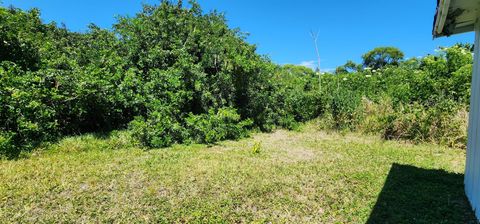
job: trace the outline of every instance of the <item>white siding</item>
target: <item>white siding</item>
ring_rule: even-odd
[[[466,194],[469,199],[472,206],[475,211],[478,219],[480,216],[480,145],[480,74],[480,24],[477,19],[475,27],[476,36],[475,39],[474,63],[472,81],[470,105],[470,111],[468,133],[467,154],[465,176],[465,188]]]

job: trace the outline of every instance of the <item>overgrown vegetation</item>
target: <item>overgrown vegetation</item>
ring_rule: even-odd
[[[382,134],[385,139],[399,139],[412,140],[418,142],[433,142],[454,147],[464,147],[466,143],[466,137],[471,76],[472,72],[472,49],[470,45],[458,44],[452,47],[440,49],[437,55],[430,55],[423,58],[414,58],[406,60],[388,59],[393,63],[388,63],[375,69],[363,66],[360,70],[352,72],[343,72],[332,75],[326,75],[331,78],[325,83],[327,91],[332,92],[331,105],[323,116],[325,128],[337,128]],[[377,51],[386,52],[380,48],[372,51]],[[385,61],[383,55],[380,60]],[[371,55],[376,53],[367,53]]]
[[[361,66],[350,61],[337,69],[336,74],[325,74],[322,78],[322,92],[318,87],[318,75],[310,69],[292,65],[278,66],[256,53],[255,46],[248,44],[243,33],[227,26],[224,15],[216,12],[203,13],[197,3],[191,2],[186,8],[180,3],[164,1],[159,6],[147,6],[134,17],[120,17],[112,30],[102,29],[92,24],[86,33],[76,33],[54,23],[46,24],[41,22],[38,10],[24,11],[14,8],[0,8],[0,121],[0,156],[15,157],[23,150],[29,150],[43,142],[56,140],[63,136],[85,133],[98,133],[121,129],[129,129],[129,133],[145,147],[165,147],[178,143],[211,143],[227,139],[237,139],[248,135],[248,129],[270,131],[278,127],[294,129],[299,123],[319,117],[323,118],[323,127],[340,130],[356,130],[381,134],[388,139],[404,139],[435,142],[458,147],[464,147],[469,86],[472,66],[471,45],[460,45],[441,49],[439,54],[405,60],[401,51],[392,47],[378,48],[364,55],[364,62]]]
[[[39,143],[56,139],[61,136],[89,132],[99,132],[130,127],[134,136],[138,136],[145,146],[162,147],[191,141],[208,143],[228,138],[237,138],[245,135],[245,128],[254,126],[264,130],[271,130],[276,124],[277,111],[268,108],[273,108],[271,94],[275,87],[272,81],[274,64],[255,53],[255,47],[245,42],[243,33],[228,28],[223,15],[215,12],[204,14],[196,3],[192,2],[189,9],[164,0],[159,6],[147,6],[134,17],[120,17],[111,32],[92,25],[87,33],[75,33],[54,24],[44,24],[40,21],[38,9],[26,12],[13,8],[0,8],[0,50],[1,104],[0,119],[1,153],[13,157],[22,149],[30,149]],[[198,129],[204,129],[200,133],[192,130],[193,125]]]

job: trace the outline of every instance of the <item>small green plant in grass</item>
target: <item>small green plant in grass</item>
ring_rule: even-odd
[[[251,150],[252,154],[257,155],[255,154],[260,154],[261,152],[262,145],[261,142],[255,142]]]

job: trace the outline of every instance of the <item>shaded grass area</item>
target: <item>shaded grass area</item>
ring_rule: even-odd
[[[142,222],[169,223],[174,222],[207,223],[253,222],[258,223],[420,223],[474,223],[473,215],[463,193],[462,181],[465,151],[431,145],[413,145],[389,141],[382,141],[375,137],[350,134],[327,133],[317,130],[314,123],[303,127],[301,131],[291,132],[280,130],[270,134],[256,134],[251,138],[235,142],[223,142],[215,146],[194,145],[147,151],[135,147],[125,134],[118,133],[109,138],[98,138],[94,136],[85,136],[70,138],[50,147],[50,150],[32,155],[28,158],[15,161],[0,161],[0,220],[7,222]]]
[[[372,213],[367,223],[384,223],[387,221],[393,223],[475,223],[473,215],[471,214],[469,205],[465,202],[466,200],[463,188],[463,175],[453,173],[449,173],[443,170],[431,170],[419,168],[412,166],[397,164],[393,164],[385,184]]]

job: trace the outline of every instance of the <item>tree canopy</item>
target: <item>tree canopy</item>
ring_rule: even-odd
[[[400,50],[398,48],[392,47],[378,47],[368,52],[362,56],[364,66],[367,67],[374,69],[378,69],[388,65],[398,65],[400,61],[404,59],[404,53]]]

